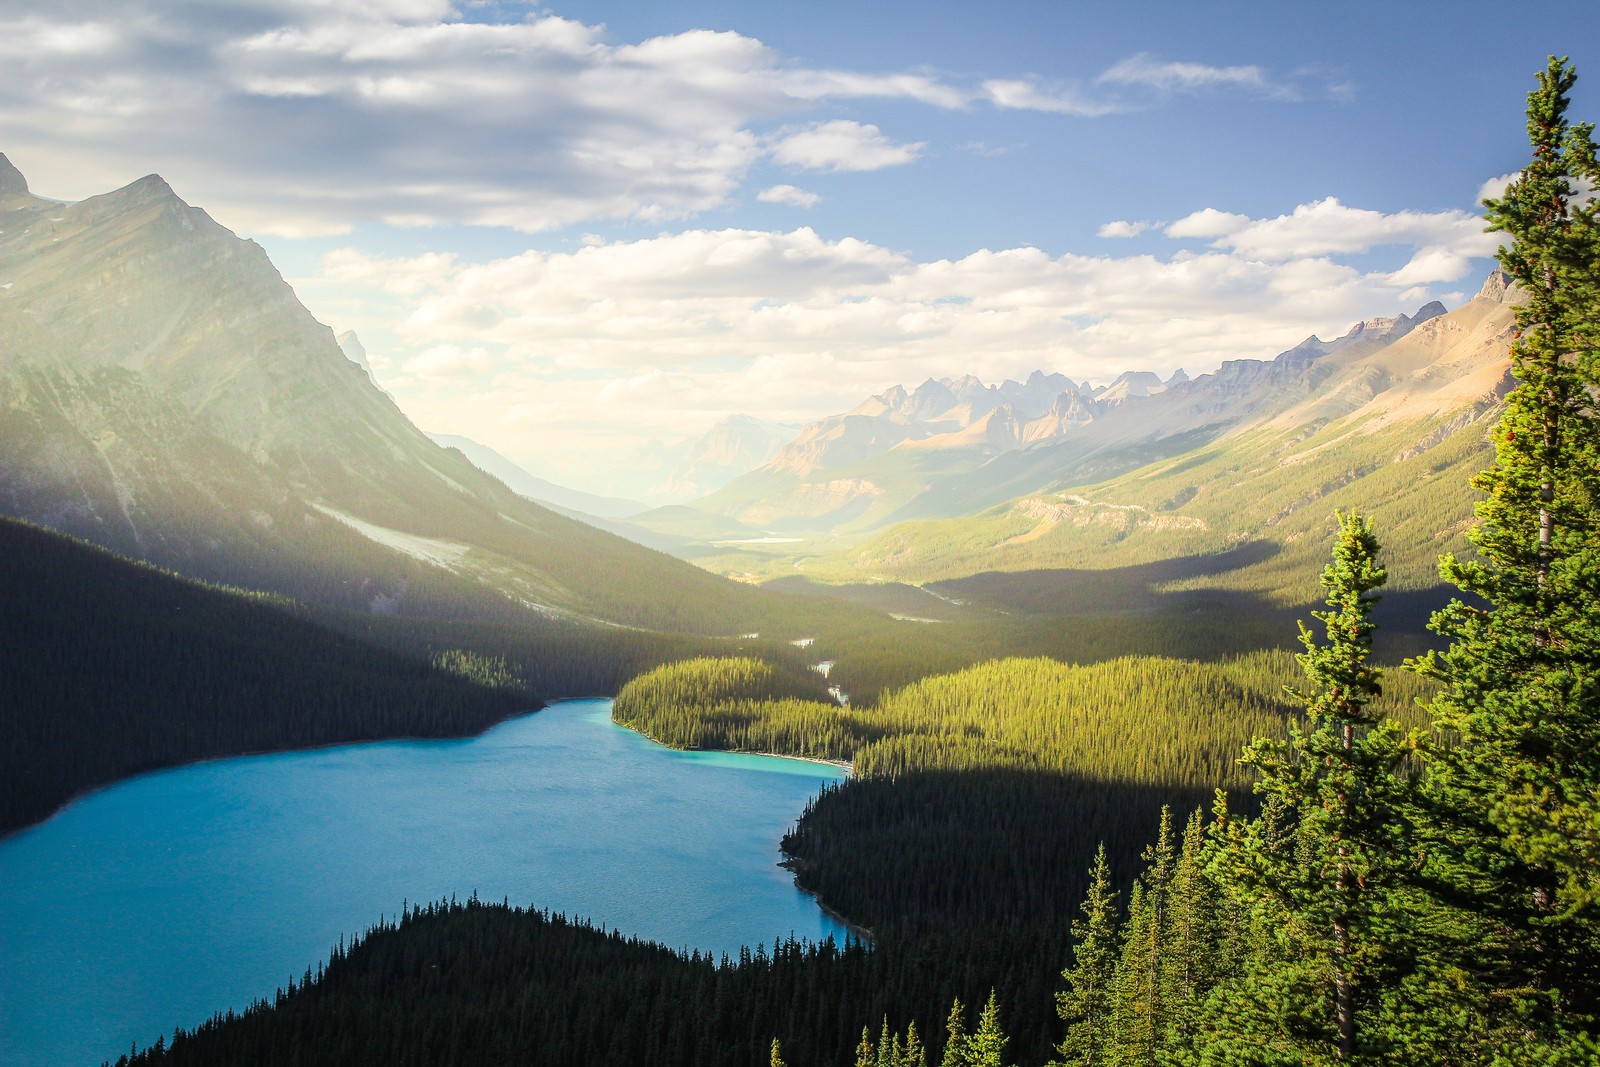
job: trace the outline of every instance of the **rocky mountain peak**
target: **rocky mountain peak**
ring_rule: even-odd
[[[9,197],[25,195],[29,193],[28,185],[24,176],[9,160],[4,154],[0,152],[0,197]]]
[[[1484,299],[1499,303],[1506,302],[1508,293],[1514,289],[1514,284],[1509,274],[1502,270],[1497,269],[1491,271],[1476,296],[1477,299]]]
[[[158,174],[153,173],[140,178],[112,194],[126,200],[135,201],[175,200],[179,198],[168,183]]]
[[[365,371],[370,378],[373,374],[367,352],[353,329],[337,334],[335,340],[347,358]]]
[[[1132,399],[1143,398],[1158,394],[1164,390],[1164,385],[1158,375],[1149,371],[1129,371],[1121,374],[1105,389],[1096,394],[1099,400],[1112,405],[1120,404]]]

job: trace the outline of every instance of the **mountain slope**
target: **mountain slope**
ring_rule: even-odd
[[[1244,368],[1224,368],[1218,376],[1248,374],[1276,390],[1277,400],[1262,403],[1257,416],[1186,450],[1110,478],[1074,483],[1086,461],[1068,470],[1051,465],[1060,455],[1018,453],[1013,483],[1033,478],[1036,489],[972,517],[902,524],[843,554],[808,563],[808,571],[837,579],[875,577],[924,582],[992,571],[1126,566],[1164,559],[1212,554],[1254,542],[1263,548],[1242,572],[1187,578],[1190,587],[1210,584],[1272,592],[1288,603],[1312,596],[1334,509],[1358,508],[1376,516],[1397,589],[1433,585],[1438,552],[1462,550],[1472,511],[1471,475],[1493,458],[1485,437],[1510,382],[1507,359],[1516,295],[1497,271],[1472,301],[1382,344],[1349,344],[1332,352]],[[1197,422],[1209,414],[1180,390],[1172,390],[1170,403],[1182,403]]]
[[[206,578],[273,589],[340,607],[503,619],[561,612],[635,625],[729,632],[771,607],[772,599],[538,507],[416,429],[294,296],[262,251],[180,200],[160,177],[148,176],[120,190],[67,206],[33,196],[7,160],[0,217],[0,511],[60,529],[123,553]]]
[[[512,686],[486,686],[430,666],[426,658],[374,648],[291,615],[269,599],[208,588],[38,528],[0,518],[0,684],[6,729],[0,732],[0,835],[43,817],[79,792],[155,767],[222,755],[395,736],[449,736],[476,732],[534,701]]]
[[[663,495],[680,500],[700,496],[719,488],[735,478],[766,463],[776,452],[795,437],[795,427],[749,416],[736,414],[729,416],[683,447],[682,455],[661,490]]]
[[[1177,373],[1165,382],[1150,372],[1128,372],[1103,389],[1075,383],[1059,374],[1034,373],[1024,382],[1009,381],[989,388],[973,377],[925,382],[909,393],[899,386],[869,399],[851,412],[813,423],[767,464],[695,506],[775,529],[798,531],[866,531],[909,519],[967,515],[1047,484],[1086,484],[1187,450],[1238,427],[1274,414],[1300,397],[1314,395],[1344,361],[1391,344],[1445,310],[1434,302],[1413,315],[1367,320],[1331,343],[1312,337],[1271,360],[1237,360],[1195,380]]]
[[[430,433],[429,438],[446,449],[457,449],[475,466],[503,482],[516,493],[541,504],[601,518],[623,518],[648,510],[648,505],[623,498],[602,496],[572,489],[533,475],[492,448],[464,436]]]

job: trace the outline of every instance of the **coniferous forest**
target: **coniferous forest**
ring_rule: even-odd
[[[531,644],[507,630],[309,618],[297,606],[201,587],[8,522],[5,589],[40,625],[4,635],[3,688],[44,694],[7,742],[17,752],[52,754],[0,794],[0,829],[26,824],[80,789],[183,757],[292,744],[479,729],[544,694],[618,690],[614,718],[665,744],[850,761],[854,775],[815,799],[782,843],[797,882],[862,933],[850,945],[777,943],[721,959],[682,954],[509,903],[441,901],[380,924],[267,1001],[128,1054],[123,1065],[599,1064],[914,1067],[1399,1064],[1580,1065],[1600,1062],[1600,348],[1600,200],[1581,194],[1600,185],[1594,129],[1566,117],[1575,71],[1553,57],[1528,99],[1529,163],[1487,207],[1488,226],[1509,238],[1500,261],[1523,295],[1511,357],[1516,384],[1492,433],[1493,463],[1472,482],[1480,498],[1469,555],[1439,560],[1456,598],[1432,616],[1433,647],[1388,657],[1378,613],[1388,582],[1382,529],[1361,512],[1338,515],[1319,608],[1298,628],[1298,654],[1262,646],[1202,656],[1205,633],[1163,655],[996,622],[988,634],[867,647],[877,631],[816,613],[817,644],[553,630]],[[119,728],[88,730],[89,706],[110,677],[135,678]],[[100,571],[93,605],[51,598],[51,575],[65,566]],[[848,702],[807,660],[861,647]],[[306,688],[292,728],[276,721],[284,674]],[[214,636],[246,633],[248,648]]]

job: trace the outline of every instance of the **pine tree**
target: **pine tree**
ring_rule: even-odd
[[[1058,1048],[1062,1065],[1090,1067],[1105,1063],[1105,1048],[1111,1034],[1113,987],[1120,947],[1115,891],[1111,887],[1105,845],[1101,843],[1090,871],[1091,886],[1081,907],[1082,917],[1072,922],[1073,964],[1062,973],[1067,988],[1057,994],[1057,1013],[1067,1025],[1066,1036]]]
[[[1363,1028],[1385,1016],[1380,1004],[1394,967],[1394,934],[1386,922],[1408,869],[1405,778],[1399,771],[1410,744],[1392,723],[1379,723],[1369,706],[1380,693],[1380,672],[1370,661],[1375,591],[1387,581],[1370,522],[1353,513],[1339,518],[1333,558],[1321,577],[1329,610],[1312,613],[1326,629],[1322,642],[1302,623],[1300,660],[1308,685],[1289,691],[1306,705],[1306,727],[1292,724],[1287,744],[1260,738],[1247,748],[1244,760],[1261,771],[1256,789],[1269,798],[1261,817],[1234,837],[1234,874],[1245,899],[1256,893],[1255,922],[1276,936],[1258,942],[1266,955],[1251,962],[1250,979],[1259,1000],[1278,1004],[1239,1026],[1237,1036],[1250,1041],[1250,1029],[1266,1026],[1278,1032],[1258,1035],[1308,1060],[1350,1061],[1376,1049],[1383,1041],[1382,1027]],[[1247,1021],[1253,1013],[1242,1009],[1236,1018]]]
[[[980,1015],[977,1028],[966,1042],[964,1060],[965,1067],[1004,1067],[1004,1049],[1009,1040],[1000,1027],[997,993],[992,990]]]
[[[904,1054],[902,1061],[905,1067],[927,1067],[926,1050],[922,1044],[914,1021],[908,1024]]]
[[[1186,1046],[1198,1031],[1202,1020],[1204,1001],[1215,980],[1218,963],[1217,915],[1220,898],[1208,872],[1209,854],[1202,810],[1193,811],[1185,830],[1172,881],[1170,903],[1169,965],[1164,976],[1168,984],[1163,997],[1170,1006],[1164,1045],[1172,1050]]]
[[[1600,421],[1595,392],[1600,383],[1600,206],[1590,194],[1600,177],[1591,125],[1572,125],[1565,116],[1576,74],[1564,59],[1551,58],[1527,104],[1532,159],[1499,198],[1485,201],[1490,227],[1512,238],[1499,260],[1526,298],[1517,310],[1518,335],[1511,352],[1515,382],[1495,436],[1495,464],[1473,481],[1486,496],[1478,505],[1479,524],[1471,534],[1477,560],[1442,559],[1441,573],[1476,601],[1454,603],[1434,617],[1434,628],[1452,641],[1447,651],[1418,660],[1417,668],[1445,684],[1430,710],[1447,741],[1432,752],[1426,785],[1433,819],[1432,868],[1445,902],[1471,901],[1457,919],[1463,934],[1453,949],[1462,975],[1487,976],[1482,1016],[1508,1025],[1524,1048],[1534,1040],[1560,1045],[1573,1027],[1593,1033],[1600,994],[1600,698]]]
[[[947,1020],[947,1038],[941,1061],[941,1067],[964,1067],[969,1062],[967,1058],[967,1048],[968,1040],[965,1032],[964,1009],[958,997],[953,1002]]]
[[[856,1050],[856,1056],[855,1067],[877,1067],[877,1055],[868,1028],[864,1026],[861,1034],[861,1038]]]
[[[1113,1063],[1134,1065],[1153,1064],[1168,1032],[1170,1004],[1166,998],[1171,985],[1167,976],[1174,962],[1171,957],[1169,895],[1176,865],[1169,807],[1162,807],[1156,842],[1142,854],[1147,866],[1133,887],[1121,954],[1116,974],[1112,1029],[1117,1049]]]

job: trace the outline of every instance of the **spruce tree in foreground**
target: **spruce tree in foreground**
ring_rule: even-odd
[[[1173,956],[1170,934],[1171,917],[1169,897],[1176,864],[1170,808],[1162,807],[1156,841],[1142,854],[1147,866],[1132,889],[1121,955],[1115,978],[1111,1029],[1118,1050],[1111,1063],[1133,1065],[1154,1064],[1168,1032],[1171,1010],[1169,973],[1178,963]]]
[[[964,1010],[959,997],[953,1001],[946,1023],[947,1036],[940,1067],[964,1067],[967,1063],[967,1047],[968,1039],[965,1031]]]
[[[966,1041],[964,1062],[967,1067],[1004,1067],[1004,1049],[1009,1040],[1000,1026],[998,998],[996,992],[992,990],[980,1015],[978,1027]]]
[[[1172,958],[1164,976],[1167,984],[1165,998],[1169,1006],[1165,1045],[1171,1049],[1187,1048],[1205,1029],[1205,1001],[1219,974],[1219,917],[1220,895],[1208,868],[1212,851],[1206,837],[1203,810],[1195,809],[1186,826],[1173,875],[1170,892],[1169,952]]]
[[[1082,916],[1072,922],[1073,964],[1061,974],[1067,988],[1057,994],[1057,1013],[1067,1025],[1066,1035],[1057,1050],[1064,1067],[1097,1067],[1108,1062],[1106,1050],[1112,1032],[1113,988],[1120,948],[1115,891],[1111,887],[1105,847],[1102,842],[1090,871],[1090,887],[1081,908]]]
[[[1308,685],[1289,691],[1306,705],[1306,725],[1291,724],[1288,743],[1259,739],[1246,749],[1244,760],[1261,771],[1256,788],[1268,798],[1260,819],[1237,826],[1227,842],[1223,864],[1232,878],[1231,892],[1261,932],[1253,958],[1225,987],[1217,1007],[1227,1021],[1213,1038],[1200,1039],[1225,1061],[1259,1045],[1259,1062],[1317,1063],[1363,1061],[1380,1052],[1385,1044],[1386,1001],[1399,966],[1395,920],[1409,867],[1405,779],[1399,771],[1409,746],[1394,723],[1380,723],[1369,706],[1381,694],[1379,669],[1369,661],[1375,627],[1370,614],[1388,574],[1377,561],[1378,545],[1370,521],[1354,513],[1339,517],[1333,559],[1320,577],[1329,610],[1313,612],[1326,631],[1321,641],[1302,623],[1300,660]]]
[[[1600,419],[1594,390],[1600,385],[1600,207],[1590,195],[1600,177],[1591,125],[1572,125],[1565,117],[1576,72],[1553,56],[1527,103],[1533,157],[1500,198],[1485,201],[1490,226],[1512,238],[1499,260],[1523,294],[1512,353],[1513,388],[1495,436],[1495,462],[1473,482],[1485,494],[1471,539],[1479,558],[1441,560],[1441,574],[1475,600],[1453,603],[1434,618],[1434,629],[1452,640],[1448,651],[1423,658],[1416,666],[1445,686],[1430,708],[1447,741],[1432,752],[1426,786],[1431,809],[1430,873],[1455,917],[1445,951],[1462,986],[1477,996],[1462,1001],[1486,1052],[1508,1063],[1591,1053],[1600,996],[1600,558]]]

